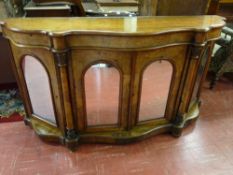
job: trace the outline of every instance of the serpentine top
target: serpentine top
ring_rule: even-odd
[[[50,35],[62,35],[75,32],[76,33],[99,33],[119,35],[148,35],[160,33],[184,30],[193,31],[207,31],[212,28],[217,28],[221,27],[225,25],[224,18],[217,16],[161,16],[159,17],[133,17],[117,18],[119,17],[112,18],[106,17],[102,18],[96,17],[86,17],[64,18],[16,18],[6,19],[1,22],[1,25],[13,31],[22,32],[31,32],[46,33]]]

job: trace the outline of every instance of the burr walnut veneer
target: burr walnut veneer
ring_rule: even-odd
[[[214,41],[219,38],[224,22],[222,18],[217,16],[196,16],[194,17],[155,17],[121,18],[47,18],[7,19],[1,22],[3,35],[9,40],[13,55],[12,63],[24,103],[26,112],[25,123],[30,125],[33,129],[43,140],[59,142],[73,149],[81,142],[118,143],[127,143],[145,138],[160,133],[169,132],[178,137],[187,123],[197,118],[199,114],[199,106],[200,88],[207,72]]]

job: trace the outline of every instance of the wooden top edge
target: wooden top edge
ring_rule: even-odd
[[[211,29],[216,28],[222,28],[225,24],[224,18],[219,16],[157,16],[155,17],[127,17],[123,18],[115,17],[84,17],[62,18],[10,18],[0,21],[2,28],[6,28],[11,31],[23,33],[37,33],[44,34],[52,36],[62,36],[72,34],[91,34],[114,35],[153,35],[170,32],[177,31],[201,31],[205,32]],[[1,26],[0,31],[1,33]]]

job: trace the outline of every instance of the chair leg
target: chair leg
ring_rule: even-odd
[[[217,78],[216,80],[216,75],[214,75],[214,77],[210,82],[210,87],[208,87],[212,90],[216,84]]]
[[[224,72],[223,66],[219,71],[217,71],[214,77],[210,83],[210,89],[213,89],[215,87],[216,83],[220,78],[223,74]]]

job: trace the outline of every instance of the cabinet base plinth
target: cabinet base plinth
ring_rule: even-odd
[[[125,144],[134,142],[139,141],[151,136],[156,135],[163,133],[171,133],[175,137],[181,136],[183,128],[184,128],[190,123],[194,121],[198,118],[199,114],[199,106],[196,102],[190,109],[190,111],[180,118],[179,123],[176,122],[175,124],[167,122],[165,122],[159,125],[138,125],[129,131],[125,131],[103,132],[87,133],[83,133],[79,135],[75,132],[67,131],[67,136],[65,136],[56,128],[48,125],[36,119],[32,118],[25,120],[31,125],[33,129],[36,133],[43,141],[50,142],[55,142],[60,143],[67,146],[71,151],[75,151],[79,143],[98,143],[121,144]],[[76,134],[70,134],[74,132]]]
[[[174,124],[172,128],[171,133],[174,137],[178,137],[182,135],[182,131],[186,126],[192,122],[196,121],[199,116],[199,110],[200,102],[197,102],[193,104],[188,113],[187,113],[180,117],[181,119],[178,123]]]

